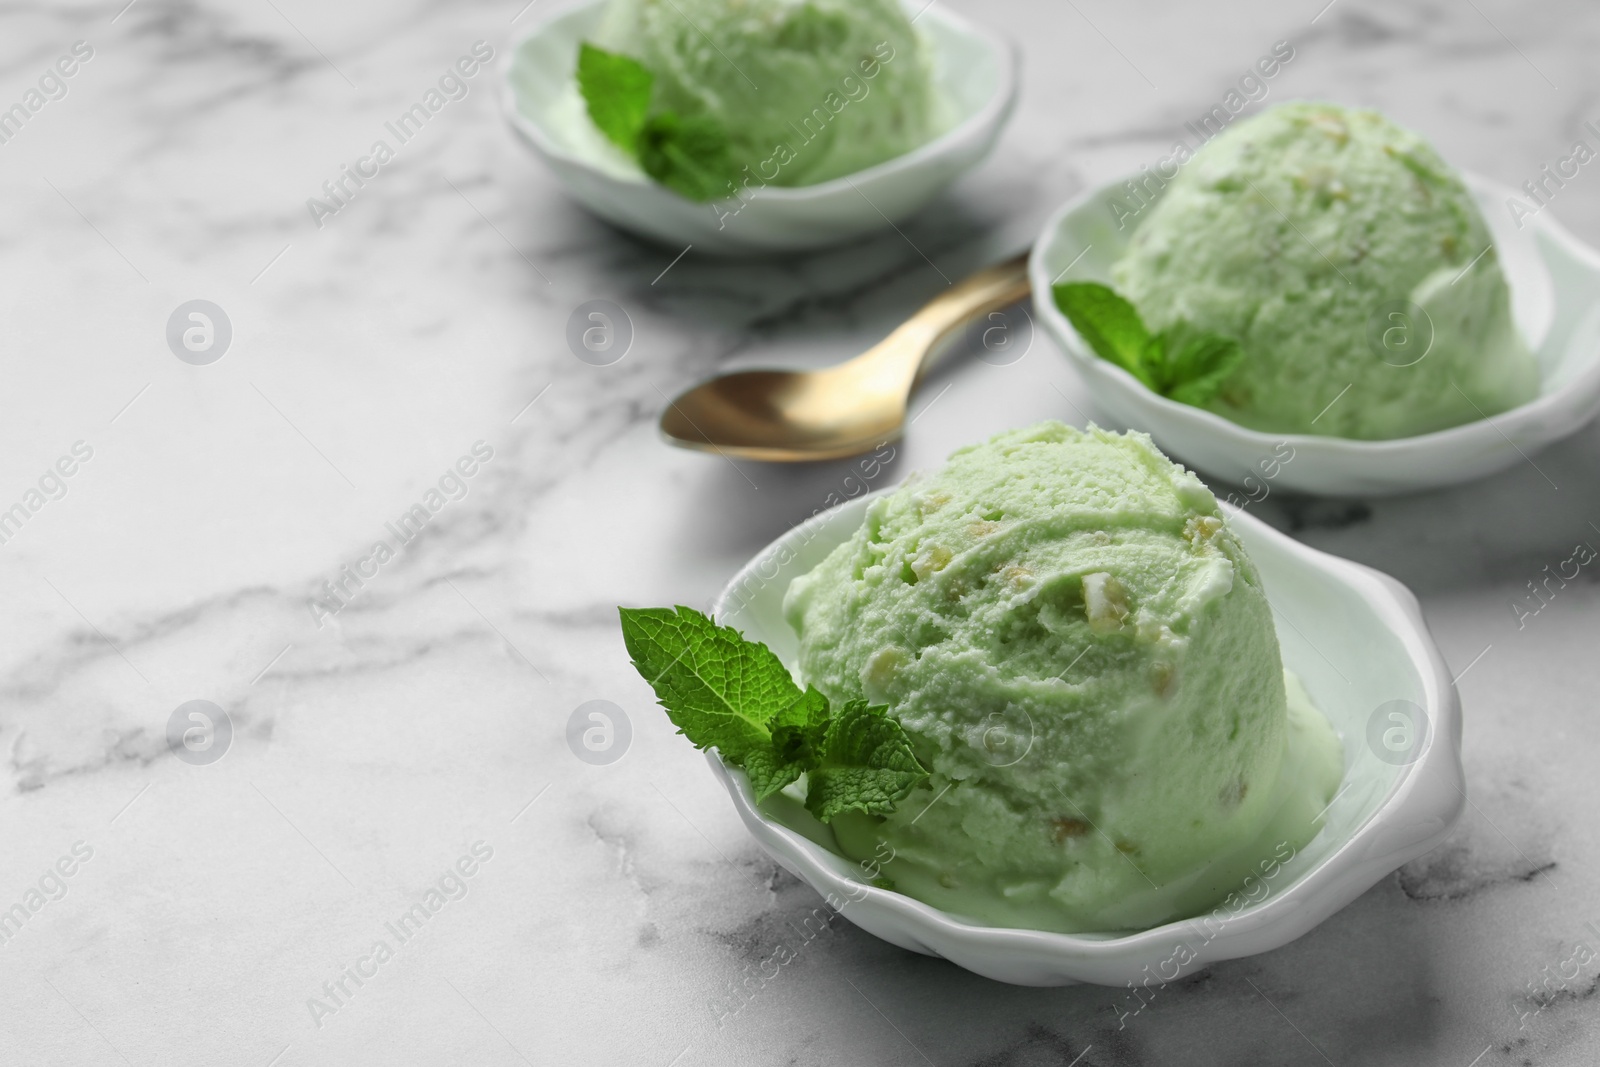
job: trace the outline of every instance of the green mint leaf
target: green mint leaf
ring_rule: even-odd
[[[1156,385],[1146,356],[1152,338],[1136,308],[1108,286],[1091,282],[1067,282],[1053,286],[1053,297],[1058,307],[1067,317],[1076,331],[1096,354],[1128,371],[1148,387],[1155,389]]]
[[[809,767],[817,763],[824,741],[830,712],[828,698],[809,685],[805,692],[769,723],[772,741],[767,749],[753,751],[746,756],[744,767],[757,801],[763,801],[795,781]]]
[[[805,693],[771,723],[774,750],[778,756],[803,770],[816,764],[822,752],[830,719],[830,706],[827,698],[812,686],[808,686]]]
[[[1141,381],[1154,392],[1165,395],[1168,351],[1168,339],[1165,333],[1149,336],[1141,352],[1141,361],[1144,373],[1139,376]]]
[[[703,202],[726,197],[733,172],[729,136],[721,123],[705,114],[683,115],[670,110],[649,114],[655,78],[650,70],[633,58],[581,43],[577,67],[577,81],[592,122],[611,141],[634,157],[649,177],[689,199]]]
[[[915,757],[906,734],[885,708],[854,700],[832,715],[828,699],[812,685],[801,691],[776,655],[768,648],[690,608],[619,609],[625,645],[636,669],[651,685],[671,721],[698,748],[716,747],[725,763],[743,768],[759,803],[807,774],[807,808],[824,823],[847,810],[883,815],[930,776]]]
[[[928,772],[920,765],[900,724],[887,716],[887,708],[858,700],[850,702],[831,717],[817,763],[808,768],[807,809],[825,823],[843,812],[856,811],[883,815],[894,810],[895,805],[929,777]]]
[[[743,768],[749,781],[755,800],[760,804],[798,779],[804,768],[797,763],[783,760],[772,747],[765,749],[755,749],[748,753],[744,759]]]
[[[777,656],[764,645],[746,640],[734,628],[718,626],[703,613],[681,606],[676,609],[619,609],[625,645],[636,669],[649,682],[672,723],[698,748],[717,747],[725,761],[743,767],[752,754],[773,752],[769,724],[805,697]]]
[[[650,71],[632,57],[603,50],[582,42],[577,65],[577,81],[591,119],[607,138],[631,154],[635,153],[637,140],[646,123],[646,116],[651,100],[654,77]]]
[[[1161,333],[1157,339],[1162,349],[1159,392],[1175,401],[1195,406],[1203,406],[1215,396],[1245,357],[1242,348],[1236,340],[1213,333],[1195,330],[1183,323]]]
[[[720,123],[706,115],[683,115],[665,110],[647,120],[636,139],[636,153],[641,167],[649,176],[688,199],[703,202],[727,197],[732,167],[728,134]]]
[[[1212,400],[1243,359],[1243,350],[1237,341],[1180,323],[1152,337],[1134,305],[1110,288],[1093,282],[1072,282],[1055,285],[1053,292],[1056,303],[1085,342],[1101,357],[1124,368],[1154,392],[1182,403],[1200,407]]]
[[[812,685],[808,685],[802,694],[773,720],[773,728],[786,727],[805,728],[826,726],[830,716],[828,699]]]

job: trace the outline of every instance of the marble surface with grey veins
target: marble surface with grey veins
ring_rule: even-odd
[[[698,755],[676,737],[623,657],[616,604],[707,604],[738,564],[847,483],[849,463],[783,469],[667,449],[654,429],[665,396],[712,371],[749,362],[820,364],[859,350],[958,274],[1026,245],[1050,209],[1085,187],[1158,159],[1279,39],[1295,49],[1267,100],[1309,95],[1383,108],[1463,166],[1516,187],[1562,157],[1600,114],[1600,10],[1589,4],[1349,0],[1229,4],[938,0],[1007,31],[1024,54],[1022,103],[994,158],[898,233],[823,254],[728,264],[635,242],[582,213],[508,134],[482,72],[319,228],[306,206],[481,39],[496,52],[558,0],[317,4],[304,0],[145,0],[56,4],[27,0],[0,7],[0,108],[47,96],[0,149],[1,507],[27,517],[0,546],[0,910],[0,1064],[672,1064],[1201,1065],[1589,1065],[1600,1050],[1600,803],[1595,726],[1600,564],[1535,603],[1526,586],[1600,536],[1600,426],[1477,485],[1399,499],[1330,502],[1272,494],[1255,511],[1308,543],[1389,571],[1414,589],[1460,682],[1471,803],[1455,835],[1295,943],[1167,986],[1134,1016],[1116,990],[1009,988],[863,935],[755,849]],[[1094,411],[1066,360],[1043,338],[1005,367],[960,354],[923,389],[918,418],[882,483],[1006,426]],[[626,359],[596,368],[567,350],[568,315],[593,298],[625,307],[636,333]],[[589,700],[613,701],[632,724],[626,755],[607,766],[581,762],[566,743],[569,716]],[[213,301],[232,327],[224,358],[201,366],[174,358],[167,320],[189,300]],[[1600,243],[1600,169],[1586,165],[1546,209],[1584,238]],[[430,518],[404,546],[390,527],[420,503]],[[46,75],[81,40],[93,54],[58,83]],[[167,742],[173,717],[204,754],[181,760]],[[180,706],[199,699],[221,710],[211,735]],[[334,613],[324,582],[352,594]]]

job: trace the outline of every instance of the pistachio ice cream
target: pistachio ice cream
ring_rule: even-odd
[[[1427,433],[1497,414],[1536,396],[1539,372],[1512,319],[1509,291],[1485,219],[1461,178],[1426,141],[1374,111],[1299,101],[1279,106],[1229,128],[1197,152],[1145,214],[1112,272],[1115,287],[1135,305],[1153,332],[1184,323],[1240,341],[1245,357],[1207,408],[1255,430],[1383,439]]]
[[[592,40],[597,46],[638,59],[655,77],[656,104],[681,113],[710,116],[727,131],[736,181],[787,186],[811,184],[846,175],[902,154],[928,141],[936,132],[938,109],[926,46],[897,0],[609,0]]]
[[[1285,855],[1309,841],[1342,773],[1341,743],[1282,666],[1272,615],[1257,572],[1205,485],[1159,453],[1148,437],[1046,423],[955,452],[945,468],[871,502],[861,529],[789,588],[784,609],[799,638],[799,672],[832,700],[881,702],[904,729],[931,779],[886,816],[847,815],[831,823],[840,850],[857,859],[894,857],[882,868],[895,889],[952,912],[991,924],[1072,932],[1140,929],[1215,906],[1266,858]]]

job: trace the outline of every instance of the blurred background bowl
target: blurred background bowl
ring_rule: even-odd
[[[1014,47],[998,34],[930,3],[916,20],[931,45],[935,81],[954,114],[951,127],[931,141],[907,153],[850,175],[809,186],[758,188],[742,205],[735,199],[696,204],[651,180],[589,125],[574,77],[579,44],[590,36],[599,19],[603,4],[595,3],[551,17],[520,36],[502,61],[500,98],[505,115],[522,140],[549,165],[571,195],[597,216],[631,233],[677,248],[689,244],[704,252],[740,254],[811,249],[845,242],[888,227],[917,211],[989,154],[1015,105],[1018,63]]]

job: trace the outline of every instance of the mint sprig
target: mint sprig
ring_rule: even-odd
[[[620,609],[625,643],[636,669],[652,686],[672,722],[700,748],[716,746],[727,759],[742,765],[748,753],[772,747],[771,724],[802,696],[781,661],[766,647],[748,642],[733,628],[719,627],[699,612],[681,607],[675,612],[669,609]]]
[[[655,77],[651,71],[632,57],[603,50],[585,42],[580,44],[576,78],[592,122],[611,141],[634,158],[648,176],[689,199],[703,202],[726,196],[732,171],[729,137],[722,124],[706,114],[684,114],[668,109],[651,110]]]
[[[631,57],[606,51],[581,42],[576,74],[577,81],[591,119],[606,137],[625,151],[631,151],[646,120],[652,96],[654,75]]]
[[[827,698],[812,686],[801,691],[776,655],[762,643],[748,641],[734,628],[720,626],[700,612],[681,606],[675,608],[619,609],[624,641],[635,668],[650,684],[672,723],[698,748],[716,747],[725,763],[744,768],[758,802],[807,775],[807,809],[825,823],[845,811],[886,814],[930,776],[917,760],[902,726],[887,715],[887,708],[853,700],[834,713]]]
[[[656,114],[646,121],[636,140],[636,155],[642,169],[655,180],[692,200],[704,202],[729,196],[730,152],[727,133],[719,122],[706,115],[685,115],[668,110]]]
[[[1054,301],[1091,349],[1102,358],[1122,367],[1152,391],[1181,403],[1200,407],[1213,399],[1242,360],[1245,353],[1237,341],[1181,322],[1153,336],[1134,306],[1108,286],[1091,282],[1068,282],[1053,286]]]
[[[825,822],[846,811],[885,812],[894,810],[896,804],[930,776],[916,759],[900,724],[887,716],[886,706],[869,706],[865,700],[850,701],[829,721],[823,743],[808,771],[807,808]]]

